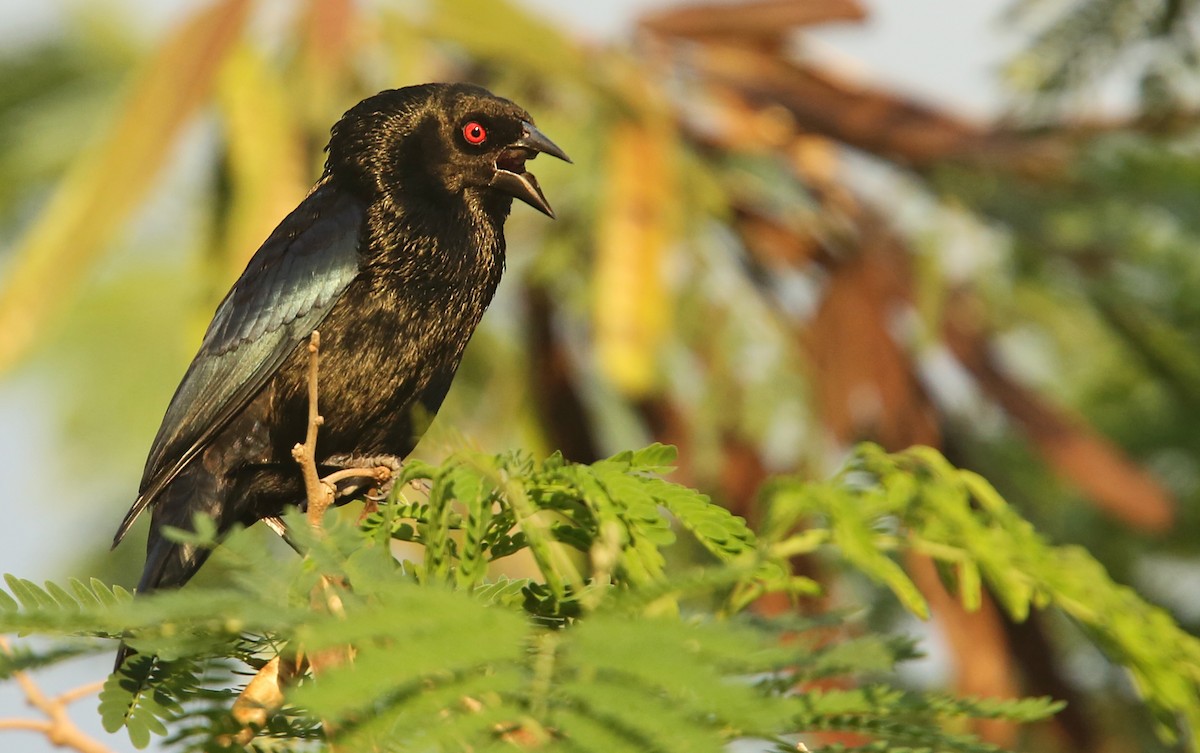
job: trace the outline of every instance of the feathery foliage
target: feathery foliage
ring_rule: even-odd
[[[928,448],[892,455],[865,445],[837,477],[820,485],[779,478],[766,494],[766,517],[760,535],[697,492],[662,479],[674,460],[673,448],[656,445],[587,465],[512,453],[495,457],[463,451],[439,465],[411,462],[388,503],[354,522],[342,514],[313,532],[298,513],[287,518],[307,556],[282,563],[259,548],[222,546],[232,574],[224,585],[199,585],[137,599],[98,582],[39,585],[10,576],[0,598],[0,630],[64,637],[44,648],[25,647],[6,661],[7,673],[110,647],[94,638],[121,637],[140,653],[109,681],[101,696],[100,712],[108,730],[124,727],[138,747],[160,734],[177,750],[234,750],[239,727],[229,712],[250,670],[277,656],[299,670],[253,743],[257,750],[307,750],[332,741],[346,750],[445,751],[537,746],[576,751],[723,751],[730,740],[753,739],[788,750],[798,738],[818,749],[824,732],[854,733],[863,750],[995,751],[950,722],[963,717],[1033,723],[1061,707],[1051,699],[981,700],[906,690],[891,675],[896,663],[919,655],[910,639],[867,633],[844,617],[769,619],[738,613],[750,597],[767,592],[810,593],[815,584],[790,577],[785,559],[821,550],[888,586],[915,614],[927,614],[926,602],[894,556],[905,550],[942,562],[962,602],[977,606],[985,584],[1015,619],[1035,608],[1058,608],[1077,621],[1114,661],[1128,666],[1166,736],[1176,733],[1175,718],[1193,726],[1200,646],[1163,613],[1114,583],[1083,550],[1050,546],[977,475],[956,469]],[[677,574],[665,565],[680,530],[712,554],[712,566]],[[492,564],[531,563],[528,578],[491,577]],[[350,658],[306,672],[303,658],[340,653]],[[192,540],[212,546],[212,529],[201,526]]]
[[[889,455],[875,445],[865,445],[835,479],[821,485],[780,479],[767,493],[771,510],[763,533],[764,543],[797,554],[831,546],[852,566],[888,587],[912,613],[928,616],[926,600],[893,556],[904,551],[926,556],[939,563],[948,586],[969,609],[978,609],[985,586],[1014,620],[1026,620],[1031,609],[1055,607],[1073,619],[1114,662],[1126,667],[1152,713],[1163,740],[1174,742],[1182,729],[1191,740],[1200,724],[1200,640],[1183,630],[1166,611],[1147,603],[1130,588],[1115,583],[1096,560],[1082,547],[1053,547],[978,474],[952,467],[941,455],[926,447]],[[787,533],[803,522],[806,532],[789,538]]]

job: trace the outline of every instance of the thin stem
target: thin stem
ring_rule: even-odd
[[[322,478],[322,482],[332,487],[341,481],[352,478],[371,478],[380,484],[385,482],[391,477],[391,470],[385,466],[379,466],[375,468],[347,468],[336,471]]]
[[[307,502],[307,519],[310,526],[315,530],[321,530],[325,511],[332,504],[334,497],[334,488],[323,482],[318,474],[316,466],[316,445],[318,430],[323,422],[318,403],[318,387],[320,336],[319,331],[313,331],[308,344],[309,360],[308,387],[308,421],[305,441],[295,446],[292,451],[293,457],[300,466],[304,480]]]
[[[98,681],[63,692],[54,701],[65,706],[89,696],[98,694],[104,687],[106,681]]]
[[[362,476],[379,477],[377,469],[348,469],[336,472],[324,481],[319,477],[316,462],[316,447],[318,432],[323,422],[318,403],[319,389],[320,333],[314,330],[309,338],[308,397],[308,418],[305,442],[294,446],[292,453],[303,474],[307,503],[307,522],[314,532],[322,531],[324,514],[334,501],[336,492],[335,482],[343,478]],[[334,579],[324,574],[309,596],[314,610],[327,612],[341,616],[344,612]],[[313,675],[319,677],[324,670],[347,662],[351,655],[349,647],[335,647],[306,656]],[[323,720],[326,737],[330,740],[331,751],[340,749],[332,741],[336,728],[329,720]]]
[[[41,732],[52,745],[72,749],[81,753],[114,753],[111,749],[82,732],[67,715],[67,704],[97,692],[104,686],[102,682],[93,683],[67,691],[53,698],[46,696],[26,671],[14,671],[12,676],[24,695],[28,704],[45,715],[48,720],[26,719],[0,719],[0,729],[24,730]],[[7,638],[0,635],[0,652],[12,657],[11,647]]]
[[[0,730],[23,730],[40,732],[48,736],[53,727],[52,723],[48,721],[31,719],[0,719]]]

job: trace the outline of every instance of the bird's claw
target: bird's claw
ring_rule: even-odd
[[[339,484],[338,497],[347,502],[350,496],[365,490],[364,498],[372,502],[379,502],[387,499],[402,468],[402,462],[400,458],[391,455],[365,456],[342,455],[329,458],[322,465],[342,470],[353,469],[373,470],[373,474],[346,480]]]
[[[400,469],[398,465],[394,468],[389,465],[378,465],[375,469],[375,485],[372,490],[364,495],[366,500],[373,503],[385,501],[390,495],[396,479],[399,475]]]

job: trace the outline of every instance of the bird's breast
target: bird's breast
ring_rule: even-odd
[[[320,411],[324,419],[318,443],[319,454],[408,454],[441,403],[468,342],[494,292],[495,285],[405,285],[401,279],[382,285],[377,279],[350,286],[320,328],[321,340],[319,379]],[[295,417],[307,414],[307,354],[302,346],[294,355],[281,385],[279,408]],[[292,431],[299,430],[295,419],[280,422]]]

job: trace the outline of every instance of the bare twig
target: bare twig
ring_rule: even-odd
[[[309,368],[308,387],[309,409],[306,437],[304,442],[295,446],[292,451],[293,457],[300,466],[304,480],[307,502],[307,521],[314,530],[321,530],[324,513],[333,502],[335,493],[334,487],[322,481],[318,474],[316,466],[316,445],[318,430],[323,422],[318,403],[318,384],[320,335],[318,331],[313,331],[308,345],[309,357]]]
[[[100,680],[63,692],[55,698],[55,702],[65,705],[69,704],[86,697],[98,694],[104,687],[105,681]]]
[[[985,126],[937,108],[856,81],[828,67],[822,67],[810,61],[797,62],[775,51],[711,41],[703,46],[703,54],[689,55],[688,62],[710,90],[760,109],[787,111],[799,131],[820,135],[918,171],[928,171],[940,165],[954,163],[981,166],[1035,180],[1060,180],[1073,152],[1070,142],[1057,134],[1043,135]]]
[[[753,2],[731,3],[686,4],[647,14],[641,18],[641,27],[658,35],[691,38],[716,38],[724,40],[753,41],[781,37],[794,29],[838,21],[860,22],[866,17],[866,11],[857,0],[826,0],[822,2],[795,2],[791,0],[757,0]]]
[[[335,501],[338,483],[351,479],[368,478],[381,486],[392,479],[393,470],[386,466],[340,469],[321,479],[317,466],[317,437],[324,420],[319,410],[320,333],[313,330],[308,345],[309,358],[308,379],[308,417],[305,441],[295,445],[292,454],[303,475],[307,505],[307,522],[312,529],[319,532],[323,527],[324,514]],[[288,682],[290,673],[281,670],[280,659],[276,657],[262,668],[235,703],[234,714],[244,727],[232,740],[244,745],[254,738],[256,728],[262,726],[283,701],[282,687]],[[341,616],[345,613],[339,590],[347,588],[342,579],[323,574],[309,596],[313,610]],[[325,670],[352,661],[354,651],[352,646],[335,646],[315,653],[308,653],[304,656],[313,674],[318,677]],[[326,737],[332,737],[333,726],[325,720]]]
[[[383,484],[392,478],[392,470],[386,466],[378,466],[374,468],[348,468],[337,471],[326,476],[321,479],[323,483],[331,487],[342,481],[352,478],[371,478],[378,484]]]
[[[52,745],[73,749],[81,753],[114,753],[111,749],[82,732],[67,715],[67,707],[70,703],[98,692],[103,686],[103,682],[96,682],[67,691],[55,697],[46,696],[26,671],[14,671],[13,678],[21,689],[29,705],[46,715],[47,719],[0,719],[0,730],[26,730],[42,733]],[[0,651],[7,655],[12,656],[11,648],[7,638],[0,636]]]
[[[316,446],[319,428],[324,422],[319,410],[319,367],[320,333],[313,330],[308,346],[309,356],[308,385],[308,419],[305,441],[294,446],[292,453],[303,474],[307,503],[307,522],[314,531],[322,530],[324,514],[336,498],[336,482],[352,478],[368,477],[383,483],[391,477],[391,471],[387,467],[342,469],[323,479],[318,475],[316,460]],[[283,680],[278,673],[278,657],[264,669],[256,677],[267,704],[250,697],[244,707],[247,717],[246,726],[237,738],[244,743],[253,738],[252,726],[260,717],[264,722],[277,700],[275,691]],[[344,586],[338,579],[323,574],[310,595],[310,602],[314,610],[340,615],[344,612],[338,589]],[[318,675],[326,669],[345,663],[352,658],[352,648],[335,646],[306,656],[313,675]],[[324,725],[327,738],[332,736],[333,726],[326,720]],[[252,689],[248,686],[244,695],[248,695]]]
[[[347,468],[336,471],[323,478],[319,477],[316,461],[316,445],[319,429],[324,422],[319,410],[319,385],[320,335],[318,331],[313,331],[308,345],[309,357],[308,390],[308,418],[305,442],[296,444],[292,451],[293,457],[300,466],[304,480],[307,503],[307,521],[314,530],[322,529],[324,513],[335,500],[337,483],[354,478],[371,478],[380,486],[392,479],[392,470],[385,466],[366,468]]]

